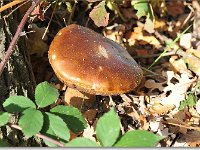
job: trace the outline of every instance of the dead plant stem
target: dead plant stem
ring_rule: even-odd
[[[40,133],[38,133],[34,135],[40,138],[48,141],[61,147],[64,147],[64,144],[60,143],[60,142],[55,140]],[[22,130],[22,128],[17,125],[12,124],[11,126],[10,124],[10,127],[20,130]]]
[[[6,65],[6,64],[8,61],[13,52],[14,49],[13,49],[20,35],[20,33],[21,33],[24,26],[29,16],[34,9],[41,1],[42,0],[34,0],[32,3],[31,7],[29,8],[23,17],[19,25],[18,26],[17,30],[11,42],[10,43],[8,48],[3,59],[2,60],[0,64],[0,77],[2,73]]]

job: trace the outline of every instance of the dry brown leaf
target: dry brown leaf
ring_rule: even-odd
[[[184,61],[188,64],[189,69],[193,71],[195,74],[196,72],[196,75],[200,76],[200,66],[199,68],[200,64],[200,59],[197,57],[189,53],[187,53],[189,54],[183,57]]]
[[[185,140],[190,147],[199,147],[200,145],[200,131],[194,131],[196,130],[192,131],[189,131],[182,137],[186,139]]]
[[[175,73],[179,72],[180,73],[188,72],[190,70],[187,69],[187,65],[186,64],[182,58],[178,59],[177,60],[172,57],[169,59],[170,64],[171,64],[173,69]]]
[[[184,9],[185,5],[184,7],[184,1],[168,1],[170,2],[166,3],[167,11],[168,14],[174,17],[178,17],[177,16],[184,13]]]
[[[45,30],[44,26],[43,28],[38,27],[36,24],[32,24],[32,26],[31,30],[34,31],[28,34],[28,39],[26,39],[27,50],[28,49],[31,55],[32,54],[37,54],[39,56],[43,56],[44,52],[47,52],[49,47],[44,41],[45,40],[47,40],[47,37],[44,38],[44,40],[42,40],[42,37],[45,31]]]
[[[200,51],[192,49],[188,49],[187,51],[186,49],[186,52],[192,54],[197,57],[200,58]]]
[[[162,99],[161,102],[164,105],[168,104],[171,105],[175,105],[177,110],[180,104],[180,100],[181,101],[185,99],[185,94],[190,86],[191,86],[196,79],[192,78],[191,80],[191,75],[187,73],[182,73],[180,76],[171,71],[168,71],[166,72],[167,76],[167,85],[169,86],[164,87],[163,92],[168,93],[166,92],[171,92],[168,96]],[[173,79],[176,79],[174,80],[179,82],[172,83]]]
[[[92,125],[96,117],[98,110],[96,109],[90,109],[86,111],[85,111],[83,115],[84,117],[85,118],[86,118],[89,124]]]
[[[160,19],[156,17],[154,25],[154,28],[159,31],[166,31],[167,29],[166,20],[164,19]]]
[[[146,36],[143,32],[143,28],[139,26],[134,28],[134,32],[133,32],[130,34],[126,36],[126,40],[128,41],[130,46],[136,45],[134,44],[137,42],[142,45],[150,44],[157,48],[160,48],[161,46],[160,42],[153,36],[147,35]]]
[[[170,105],[166,104],[168,105],[163,105],[159,103],[155,103],[155,104],[149,107],[148,110],[152,115],[158,114],[159,115],[168,113],[169,111],[174,109],[176,107],[174,105]]]

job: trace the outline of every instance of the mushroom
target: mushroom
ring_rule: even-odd
[[[74,88],[87,93],[98,95],[108,96],[113,95],[119,95],[133,90],[137,87],[141,80],[143,76],[142,70],[136,62],[130,55],[122,46],[107,38],[97,33],[90,29],[76,24],[72,24],[60,30],[55,37],[52,42],[48,53],[49,61],[55,73],[60,80],[69,87]]]

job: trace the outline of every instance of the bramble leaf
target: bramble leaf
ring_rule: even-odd
[[[39,132],[42,128],[43,124],[43,116],[41,112],[41,111],[31,108],[29,108],[22,112],[23,115],[20,117],[19,121],[19,125],[22,129],[22,133],[23,132],[25,136],[30,137],[34,135]]]
[[[134,131],[129,131],[124,134],[114,146],[115,147],[155,147],[158,142],[164,138],[165,137],[159,136],[157,135],[152,133],[145,130],[136,130]]]
[[[10,114],[6,112],[0,111],[0,127],[5,125],[9,122],[10,116]]]
[[[7,112],[14,113],[19,113],[23,111],[28,108],[36,108],[35,104],[30,100],[30,99],[23,96],[12,96],[8,98],[7,98],[3,104],[3,106]]]
[[[119,135],[120,131],[120,120],[117,114],[113,108],[111,108],[111,110],[103,115],[98,121],[96,127],[96,134],[97,138],[100,142],[102,146],[109,147],[111,147],[116,141]]]
[[[101,145],[99,145],[95,142],[87,138],[81,137],[77,137],[79,138],[76,138],[71,141],[64,146],[69,147],[98,147]]]
[[[69,140],[70,136],[69,130],[67,126],[63,120],[58,116],[55,115],[51,113],[46,112],[44,115],[45,117],[45,122],[44,126],[45,126],[43,130],[42,129],[42,133],[44,133],[51,136],[55,138],[55,137],[59,137],[59,138],[64,140],[67,141]]]
[[[77,108],[70,106],[64,106],[61,105],[57,106],[55,108],[51,109],[51,112],[57,115],[63,119],[63,120],[67,125],[72,132],[76,133],[82,131],[86,128],[86,122],[82,114]]]
[[[42,108],[47,106],[55,102],[59,96],[59,93],[57,89],[53,87],[47,82],[45,82],[47,81],[43,82],[37,85],[36,89],[35,90],[35,101],[38,106]]]

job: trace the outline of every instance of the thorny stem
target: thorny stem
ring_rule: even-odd
[[[5,55],[0,64],[0,77],[2,73],[6,65],[6,64],[8,61],[13,52],[13,49],[19,37],[20,33],[21,33],[24,26],[29,16],[34,9],[41,1],[42,0],[33,0],[32,3],[31,7],[29,8],[23,17],[20,23],[14,36],[5,54]]]
[[[60,143],[60,142],[46,136],[40,133],[38,133],[34,135],[36,136],[43,139],[48,141],[61,147],[64,147],[64,144]],[[10,124],[10,127],[20,130],[22,130],[22,128],[17,125],[12,124],[11,126]]]

